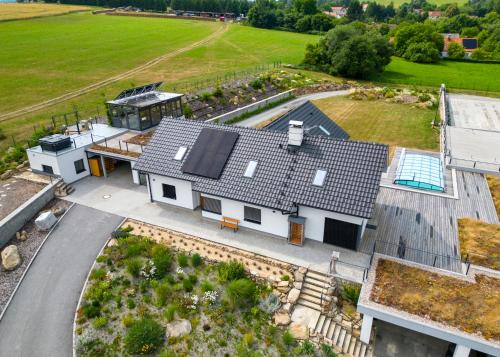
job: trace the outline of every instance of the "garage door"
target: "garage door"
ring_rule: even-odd
[[[323,242],[331,244],[345,248],[356,250],[356,246],[358,234],[358,230],[359,226],[354,224],[328,218],[325,218],[324,235]]]

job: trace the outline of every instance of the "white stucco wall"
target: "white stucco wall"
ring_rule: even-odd
[[[90,172],[84,146],[80,148],[63,153],[59,153],[57,156],[52,153],[43,153],[27,150],[28,159],[30,163],[31,168],[36,170],[43,171],[42,166],[43,165],[51,166],[55,175],[61,176],[66,183],[71,183],[89,175],[90,175]],[[83,160],[85,171],[77,174],[75,169],[74,162],[83,158]]]
[[[197,207],[197,198],[198,194],[192,191],[192,183],[189,181],[155,175],[150,175],[150,179],[149,181],[151,186],[150,188],[153,200],[155,201],[162,202],[190,209],[193,209]],[[176,200],[163,197],[163,191],[162,184],[167,184],[172,185],[176,187]]]
[[[324,230],[325,218],[329,218],[347,222],[362,226],[362,234],[364,231],[364,227],[367,221],[361,218],[337,213],[326,211],[308,207],[300,206],[299,209],[299,216],[306,218],[305,225],[305,237],[314,240],[323,242]]]
[[[220,220],[221,216],[225,216],[237,219],[240,221],[239,225],[245,227],[271,234],[283,237],[288,237],[288,215],[283,215],[280,211],[240,202],[211,195],[202,194],[202,196],[213,198],[221,200],[221,208],[222,214],[218,215],[213,213],[202,211],[203,217]],[[244,220],[244,206],[247,206],[257,208],[261,210],[261,224],[252,223]]]

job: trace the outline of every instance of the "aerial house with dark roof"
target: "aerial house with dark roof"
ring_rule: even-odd
[[[301,121],[290,121],[286,132],[210,124],[181,119],[177,120],[165,119],[160,124],[148,145],[137,161],[135,169],[147,176],[148,189],[151,201],[173,205],[200,212],[203,217],[220,221],[225,217],[239,221],[239,226],[286,238],[290,243],[301,245],[306,238],[356,250],[361,240],[367,223],[373,212],[382,173],[387,166],[387,145],[335,139],[320,135],[308,135]]]
[[[125,128],[133,130],[142,131],[157,126],[164,117],[176,118],[183,116],[182,104],[181,102],[182,94],[162,92],[157,90],[163,83],[159,82],[140,87],[129,89],[122,92],[113,100],[106,102],[112,126],[120,128]]]

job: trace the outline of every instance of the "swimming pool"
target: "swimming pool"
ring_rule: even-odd
[[[441,192],[445,192],[445,188],[443,174],[443,166],[440,158],[435,156],[421,154],[403,153],[400,158],[394,183],[414,188]]]

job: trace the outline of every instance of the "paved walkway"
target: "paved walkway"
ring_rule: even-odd
[[[298,265],[305,266],[324,272],[328,271],[331,254],[334,249],[341,252],[341,260],[347,262],[362,266],[369,266],[369,255],[355,252],[319,242],[307,240],[302,248],[287,243],[286,239],[277,237],[246,229],[241,229],[235,233],[229,229],[221,230],[217,222],[202,218],[200,210],[192,211],[163,204],[150,202],[147,187],[133,184],[129,169],[121,166],[106,179],[102,177],[88,177],[73,184],[76,191],[65,199],[99,209],[107,212],[186,233],[216,242],[243,249]],[[344,264],[338,264],[338,273],[357,281],[362,280],[362,269]]]
[[[249,118],[238,123],[237,125],[242,126],[249,127],[253,127],[261,122],[279,115],[282,115],[291,110],[294,109],[309,100],[317,100],[330,97],[341,96],[349,94],[349,90],[340,90],[338,91],[331,91],[304,95],[285,103],[261,113],[253,116]]]
[[[72,327],[75,310],[86,277],[93,262],[109,235],[121,221],[121,217],[83,206],[75,205],[60,222],[47,240],[34,261],[0,322],[0,355],[11,357],[22,356],[67,357],[72,355]]]

